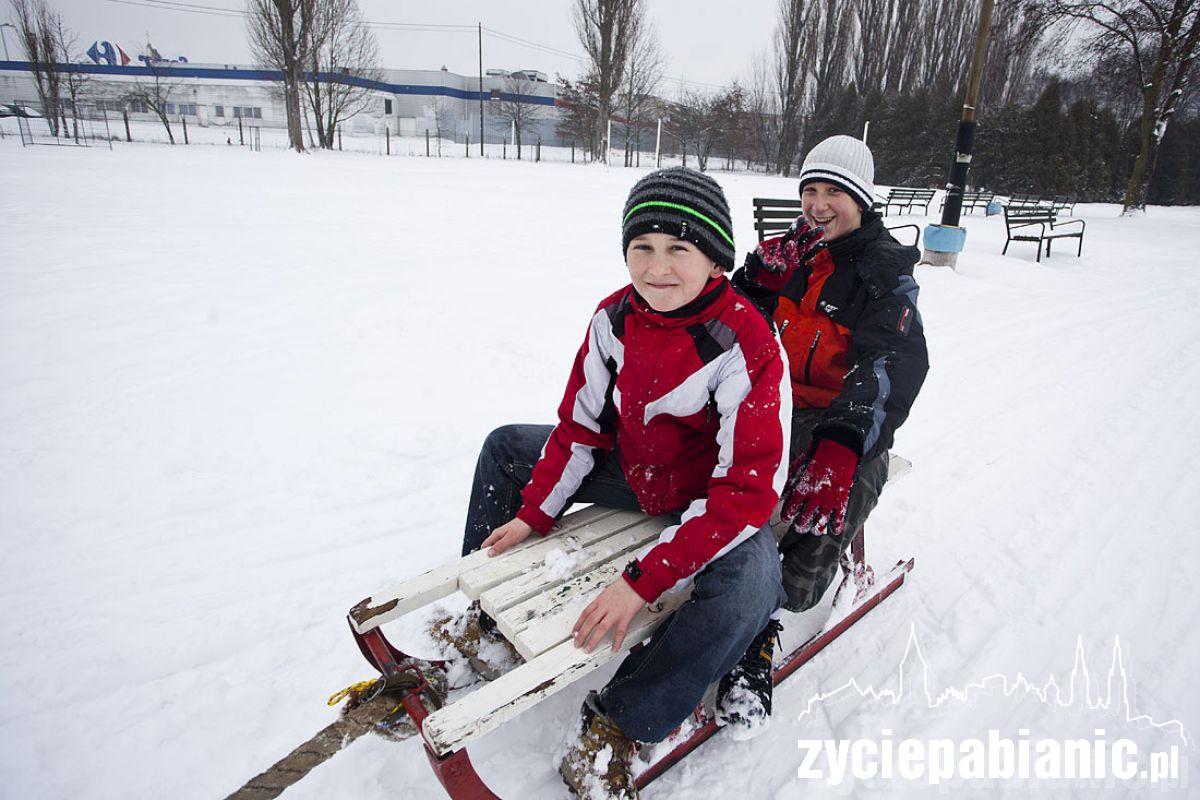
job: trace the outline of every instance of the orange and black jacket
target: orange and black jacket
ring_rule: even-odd
[[[863,462],[882,454],[891,446],[895,430],[906,420],[929,367],[922,321],[917,308],[918,287],[912,273],[920,252],[914,247],[900,245],[888,232],[877,213],[867,211],[861,228],[828,244],[796,272],[776,295],[750,280],[744,267],[733,276],[733,283],[776,321],[789,362],[794,410],[826,409],[813,431],[813,439],[830,438],[858,450]]]

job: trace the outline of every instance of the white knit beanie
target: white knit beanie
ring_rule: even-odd
[[[864,210],[870,209],[875,201],[873,156],[866,144],[860,140],[847,135],[836,135],[825,139],[813,147],[804,160],[799,177],[801,191],[808,182],[825,181],[837,185],[850,193]]]

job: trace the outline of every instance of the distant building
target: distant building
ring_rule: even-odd
[[[368,109],[347,122],[347,131],[381,133],[386,127],[396,136],[441,135],[446,139],[478,141],[480,84],[479,76],[454,74],[444,68],[437,70],[381,70],[381,80],[369,84],[375,97]],[[247,65],[172,63],[155,69],[179,84],[172,94],[169,115],[186,117],[190,125],[237,127],[239,118],[264,127],[286,128],[286,116],[275,73]],[[484,114],[487,140],[497,142],[508,137],[508,127],[496,112],[495,105],[503,98],[540,106],[543,117],[522,135],[527,144],[540,137],[546,144],[558,144],[556,89],[543,72],[527,69],[512,71],[492,69],[483,78]],[[140,62],[124,65],[105,63],[72,64],[66,67],[93,75],[88,97],[116,115],[128,109],[131,119],[157,120],[148,109],[123,99],[131,83],[152,77],[151,68]],[[0,103],[18,102],[36,108],[36,91],[28,61],[0,61]],[[509,90],[519,84],[520,92],[514,95]]]

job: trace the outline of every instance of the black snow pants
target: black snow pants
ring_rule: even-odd
[[[797,534],[782,526],[776,527],[776,532],[785,531],[779,543],[782,559],[783,582],[788,598],[785,608],[793,612],[805,611],[817,605],[837,576],[840,557],[861,530],[868,516],[876,505],[888,476],[889,458],[886,452],[859,465],[850,493],[843,531],[840,535]],[[812,430],[821,421],[822,409],[803,409],[792,412],[791,458],[807,453],[812,442]]]

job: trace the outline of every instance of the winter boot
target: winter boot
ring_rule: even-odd
[[[491,681],[515,666],[520,664],[522,660],[514,648],[497,629],[495,621],[481,610],[479,603],[475,600],[461,615],[440,617],[431,623],[429,632],[433,639],[451,647],[464,657],[475,671],[486,680]]]
[[[728,727],[731,736],[738,740],[753,738],[767,729],[772,709],[773,669],[774,648],[782,626],[778,620],[772,618],[752,642],[740,661],[718,684],[716,717],[719,724]]]
[[[631,769],[631,764],[636,751],[636,743],[624,736],[613,721],[599,709],[595,691],[587,697],[581,712],[581,731],[577,739],[572,742],[559,767],[560,774],[567,785],[580,800],[638,800],[639,796]]]

